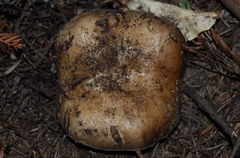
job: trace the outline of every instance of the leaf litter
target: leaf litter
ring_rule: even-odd
[[[51,47],[53,44],[53,39],[62,26],[76,15],[90,9],[103,9],[124,8],[126,3],[121,3],[121,1],[110,0],[88,1],[60,1],[48,0],[46,1],[16,1],[12,4],[0,5],[1,12],[0,15],[2,23],[8,24],[6,31],[11,32],[21,36],[22,40],[22,55],[16,55],[16,59],[9,58],[9,54],[1,52],[0,68],[1,74],[8,74],[2,76],[0,82],[0,142],[1,156],[6,157],[98,157],[112,158],[114,157],[129,158],[136,158],[137,154],[133,152],[107,152],[96,150],[74,142],[66,135],[59,125],[55,115],[57,110],[56,105],[57,80],[55,76],[55,60],[54,51]],[[234,129],[237,135],[239,135],[240,105],[239,62],[238,64],[239,54],[238,48],[239,38],[237,32],[240,32],[238,24],[239,22],[234,16],[227,11],[223,5],[216,0],[191,0],[190,3],[194,10],[202,10],[203,12],[222,11],[217,20],[210,30],[200,33],[192,40],[187,42],[185,52],[188,57],[186,67],[186,72],[183,81],[183,85],[187,85],[198,97],[201,102],[212,106],[212,109],[217,111],[218,115],[229,125]],[[139,155],[147,158],[154,157],[227,157],[240,156],[238,150],[239,138],[234,138],[224,132],[212,118],[204,112],[200,110],[194,101],[183,93],[182,117],[178,125],[168,138],[157,143],[156,146],[145,151]],[[176,2],[176,0],[160,0],[166,2]],[[205,122],[211,122],[209,125]]]

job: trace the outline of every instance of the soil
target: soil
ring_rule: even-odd
[[[198,11],[215,11],[219,13],[216,24],[209,30],[202,33],[195,39],[186,44],[185,53],[187,54],[186,71],[182,83],[183,87],[182,98],[182,115],[179,124],[167,138],[158,142],[155,146],[143,151],[141,155],[134,152],[108,152],[94,149],[72,141],[62,129],[56,117],[56,104],[58,89],[55,64],[54,38],[62,27],[75,16],[89,9],[113,9],[124,7],[121,1],[107,0],[83,0],[79,1],[47,0],[32,0],[28,1],[18,0],[0,1],[0,23],[7,25],[0,33],[13,33],[20,36],[22,46],[17,51],[9,47],[8,51],[0,51],[0,158],[24,157],[29,158],[63,158],[67,157],[76,158],[88,157],[95,158],[133,158],[141,156],[148,158],[171,158],[175,157],[188,158],[219,157],[240,157],[240,152],[237,152],[240,121],[240,52],[240,22],[219,0],[190,0],[191,8]],[[189,95],[190,90],[195,94]],[[161,1],[170,3],[170,0]]]

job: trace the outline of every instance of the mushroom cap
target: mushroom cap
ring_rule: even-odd
[[[183,75],[184,69],[184,55],[182,51],[185,40],[178,28],[166,20],[154,16],[148,13],[133,11],[124,12],[113,10],[92,10],[84,13],[76,17],[63,28],[57,36],[56,41],[58,80],[60,87],[58,109],[58,117],[60,123],[70,137],[76,141],[94,148],[106,150],[141,150],[149,147],[155,144],[158,140],[166,137],[176,125],[180,117],[181,105],[179,102],[179,83]]]

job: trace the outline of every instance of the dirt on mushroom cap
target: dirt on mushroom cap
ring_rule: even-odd
[[[180,115],[180,107],[178,90],[184,67],[184,57],[182,50],[184,39],[179,30],[169,22],[147,13],[135,12],[127,12],[108,10],[86,12],[76,17],[60,32],[56,40],[56,47],[58,62],[58,75],[61,91],[59,94],[59,121],[70,137],[79,142],[95,148],[107,150],[138,150],[146,148],[153,145],[158,140],[166,136],[176,124]]]

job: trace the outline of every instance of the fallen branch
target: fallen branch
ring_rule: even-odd
[[[235,131],[225,119],[219,116],[219,114],[214,110],[212,105],[204,101],[204,99],[199,96],[193,89],[193,88],[186,84],[184,84],[182,88],[183,92],[190,98],[191,98],[193,102],[195,102],[199,109],[203,110],[206,113],[220,126],[222,130],[228,134],[231,138],[235,138],[238,137],[238,136]]]

